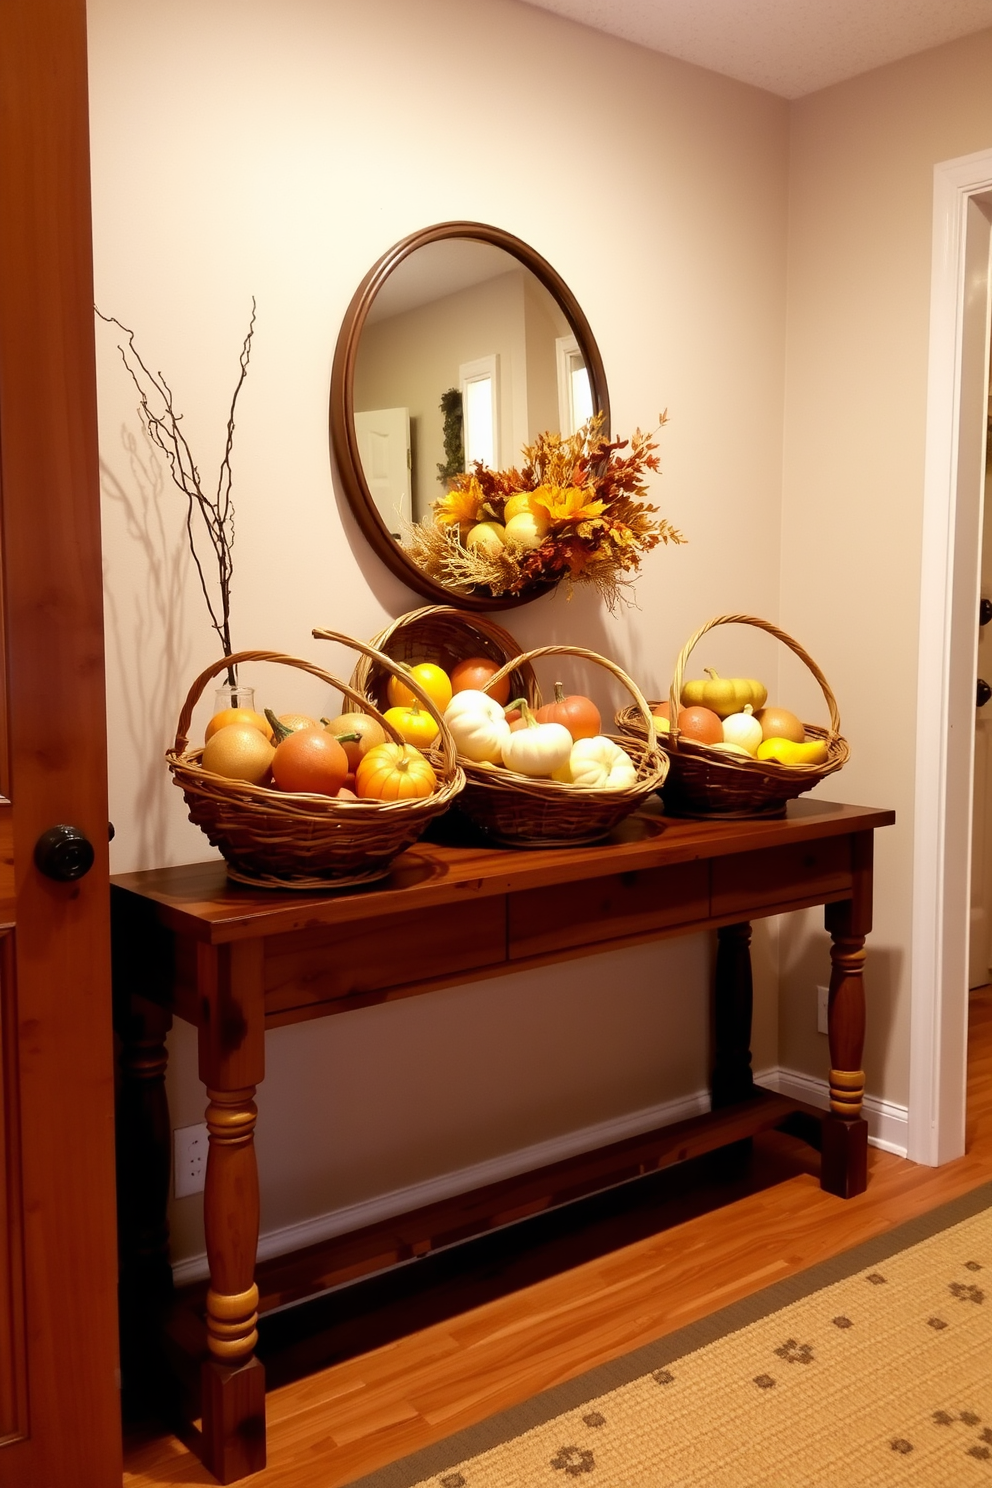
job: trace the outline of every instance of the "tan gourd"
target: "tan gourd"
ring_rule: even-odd
[[[752,678],[722,678],[714,669],[706,668],[707,678],[691,680],[684,684],[681,695],[682,707],[701,706],[706,707],[722,718],[741,712],[748,703],[756,711],[765,705],[768,691],[761,682]]]

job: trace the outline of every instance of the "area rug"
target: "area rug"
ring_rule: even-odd
[[[563,1488],[574,1481],[592,1488],[959,1488],[992,1484],[992,1184],[907,1224],[359,1480],[352,1488]]]

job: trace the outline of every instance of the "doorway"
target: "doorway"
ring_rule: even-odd
[[[909,1134],[908,1155],[916,1161],[936,1166],[964,1152],[970,860],[981,529],[987,417],[992,235],[992,150],[937,165],[934,175],[933,245],[922,556],[917,721]]]

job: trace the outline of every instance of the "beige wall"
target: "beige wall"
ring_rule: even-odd
[[[793,105],[790,177],[788,336],[782,537],[782,624],[805,640],[835,687],[854,754],[841,786],[846,799],[896,808],[899,822],[876,841],[876,926],[871,939],[867,1087],[900,1104],[908,1100],[909,998],[917,653],[934,164],[992,146],[992,32],[985,32],[824,91]],[[822,931],[792,924],[783,937],[783,985],[787,994],[807,984],[822,952]],[[801,1009],[784,996],[780,1054],[785,1065],[812,1069],[818,1041]]]
[[[785,321],[787,104],[751,88],[582,29],[510,0],[369,0],[361,6],[313,0],[91,0],[92,141],[97,303],[135,328],[148,362],[166,371],[203,473],[216,470],[251,295],[258,297],[257,333],[238,419],[233,463],[238,520],[233,618],[236,645],[315,655],[310,626],[329,623],[365,637],[419,602],[366,551],[330,475],[326,405],[333,346],[346,305],[365,271],[391,243],[430,223],[460,217],[491,221],[530,242],[559,270],[585,310],[603,352],[617,430],[649,427],[668,406],[655,499],[691,542],[647,559],[633,608],[611,617],[588,595],[546,597],[509,617],[523,643],[567,638],[618,657],[651,696],[666,690],[677,649],[706,616],[730,609],[777,616]],[[265,1229],[700,1089],[705,1082],[708,944],[652,946],[276,1033],[270,1040],[259,1137]],[[134,397],[106,326],[98,334],[104,484],[114,862],[117,869],[209,857],[161,763],[189,680],[217,653],[185,551],[178,495],[138,441]],[[535,95],[534,78],[547,63],[591,109],[581,168],[569,170],[558,113]],[[777,656],[762,638],[726,633],[697,661],[774,676]],[[174,1038],[172,1095],[176,1125],[198,1119],[203,1108],[187,1031]],[[499,106],[467,147],[462,104],[481,68],[498,83]],[[275,707],[323,705],[323,695],[278,672],[265,685]],[[199,1249],[195,1199],[175,1205],[176,1255]],[[761,1003],[757,1062],[775,1062],[774,1028]],[[767,932],[756,937],[763,985],[773,961]],[[834,586],[817,577],[826,611]],[[347,675],[352,660],[325,649]]]

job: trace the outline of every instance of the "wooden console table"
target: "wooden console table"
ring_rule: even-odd
[[[123,1314],[159,1328],[164,1355],[188,1387],[173,1398],[187,1422],[203,1412],[198,1448],[215,1477],[226,1484],[262,1467],[265,1461],[264,1370],[254,1355],[258,1312],[587,1192],[724,1146],[803,1114],[817,1117],[823,1188],[844,1198],[865,1189],[867,1128],[863,1119],[864,941],[871,924],[873,831],[894,821],[893,812],[800,799],[782,819],[705,823],[667,819],[653,803],[624,823],[602,845],[564,850],[519,851],[422,842],[398,858],[388,879],[363,891],[325,895],[251,890],[228,882],[221,862],[117,876],[113,883],[116,1005],[122,1048],[120,1131]],[[592,952],[709,929],[718,932],[711,1112],[317,1246],[255,1269],[260,1205],[253,1139],[266,1029]],[[752,1083],[750,920],[822,903],[832,943],[829,1004],[830,1110],[826,1115]],[[172,1296],[165,1214],[170,1162],[164,1039],[174,1013],[197,1027],[210,1142],[204,1204],[210,1284]]]

